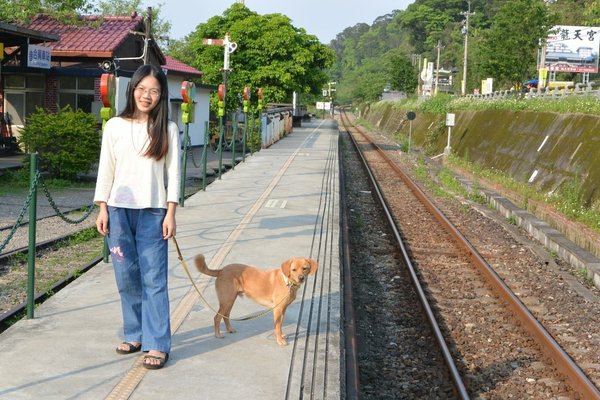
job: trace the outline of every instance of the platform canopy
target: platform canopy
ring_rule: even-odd
[[[0,22],[0,41],[4,46],[4,48],[16,46],[21,46],[28,43],[32,44],[46,42],[53,42],[59,40],[59,36],[51,33],[34,30],[11,24]]]

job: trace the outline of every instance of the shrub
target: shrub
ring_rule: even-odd
[[[100,138],[97,123],[93,116],[80,110],[73,112],[69,105],[55,113],[50,113],[40,108],[28,117],[25,125],[21,132],[20,140],[28,152],[35,152],[39,153],[38,168],[41,172],[47,172],[51,178],[58,178],[72,180],[76,178],[78,173],[87,173],[98,159],[100,150]],[[30,163],[27,158],[25,164]]]

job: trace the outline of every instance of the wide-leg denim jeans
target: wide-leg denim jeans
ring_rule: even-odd
[[[124,340],[128,342],[142,342],[142,351],[156,350],[168,353],[171,347],[170,315],[167,278],[168,274],[168,242],[162,238],[162,225],[167,209],[158,208],[136,209],[121,208],[109,206],[109,232],[107,239],[122,307]]]

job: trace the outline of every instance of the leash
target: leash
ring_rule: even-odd
[[[268,314],[275,308],[281,304],[289,298],[289,295],[293,286],[299,286],[293,283],[289,283],[286,285],[290,288],[290,292],[279,301],[276,305],[271,308],[264,311],[260,311],[253,314],[249,314],[248,316],[237,318],[232,318],[221,314],[211,306],[208,302],[204,297],[199,289],[196,284],[183,257],[177,241],[175,237],[176,236],[172,236],[173,242],[175,246],[177,252],[178,258],[186,273],[190,281],[201,299],[207,306],[209,308],[218,315],[225,319],[233,321],[244,321],[258,318],[264,316]]]

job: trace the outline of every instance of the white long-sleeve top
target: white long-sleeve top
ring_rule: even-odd
[[[180,187],[180,155],[179,132],[177,125],[170,120],[168,127],[169,150],[166,156],[159,161],[143,155],[149,143],[149,137],[147,131],[147,123],[134,122],[120,117],[115,117],[106,122],[103,133],[97,180],[94,198],[94,203],[105,202],[110,206],[135,209],[150,208],[167,208],[167,202],[179,203]]]

